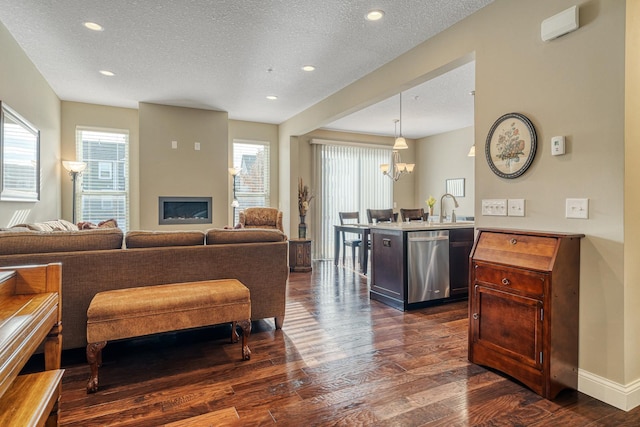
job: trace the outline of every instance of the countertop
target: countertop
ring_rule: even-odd
[[[460,221],[453,223],[447,222],[443,223],[435,222],[429,222],[415,221],[413,222],[402,222],[388,223],[370,224],[371,231],[372,230],[378,229],[400,231],[415,231],[436,230],[460,228],[474,228],[474,221]]]

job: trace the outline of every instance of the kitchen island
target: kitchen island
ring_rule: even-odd
[[[418,222],[404,223],[383,223],[371,226],[372,258],[370,290],[370,298],[404,311],[455,300],[464,299],[468,297],[469,258],[474,238],[474,222],[440,223]]]

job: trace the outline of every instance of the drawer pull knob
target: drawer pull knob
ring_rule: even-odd
[[[514,245],[518,242],[517,241],[515,238],[512,238],[510,241],[511,244]]]
[[[477,313],[473,313],[472,317],[473,317],[474,320],[478,320],[479,317]]]
[[[503,278],[501,282],[502,282],[503,285],[508,286],[510,285],[510,283],[509,279],[505,278]]]

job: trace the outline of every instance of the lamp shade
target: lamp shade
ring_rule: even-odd
[[[468,151],[468,156],[471,157],[475,157],[475,145],[472,145],[470,148],[469,153]]]
[[[228,171],[230,175],[235,176],[239,174],[241,170],[240,168],[228,168]]]
[[[84,162],[74,161],[63,161],[62,163],[64,168],[68,171],[74,173],[79,173],[85,170],[87,166],[88,165]]]
[[[395,142],[393,148],[393,150],[406,149],[408,149],[408,146],[404,137],[401,136],[397,138],[396,137]]]
[[[387,173],[389,170],[389,164],[382,164],[380,165],[380,169],[383,173]]]

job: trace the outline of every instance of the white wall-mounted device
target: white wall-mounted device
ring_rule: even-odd
[[[589,205],[589,198],[566,198],[566,218],[588,219]]]
[[[565,137],[563,136],[556,136],[551,138],[551,154],[555,156],[558,155],[564,155],[565,153]]]
[[[541,25],[541,37],[543,41],[548,41],[556,38],[573,31],[579,27],[579,15],[578,6],[574,6],[570,8],[544,20]]]
[[[482,216],[507,216],[507,199],[482,199]]]

